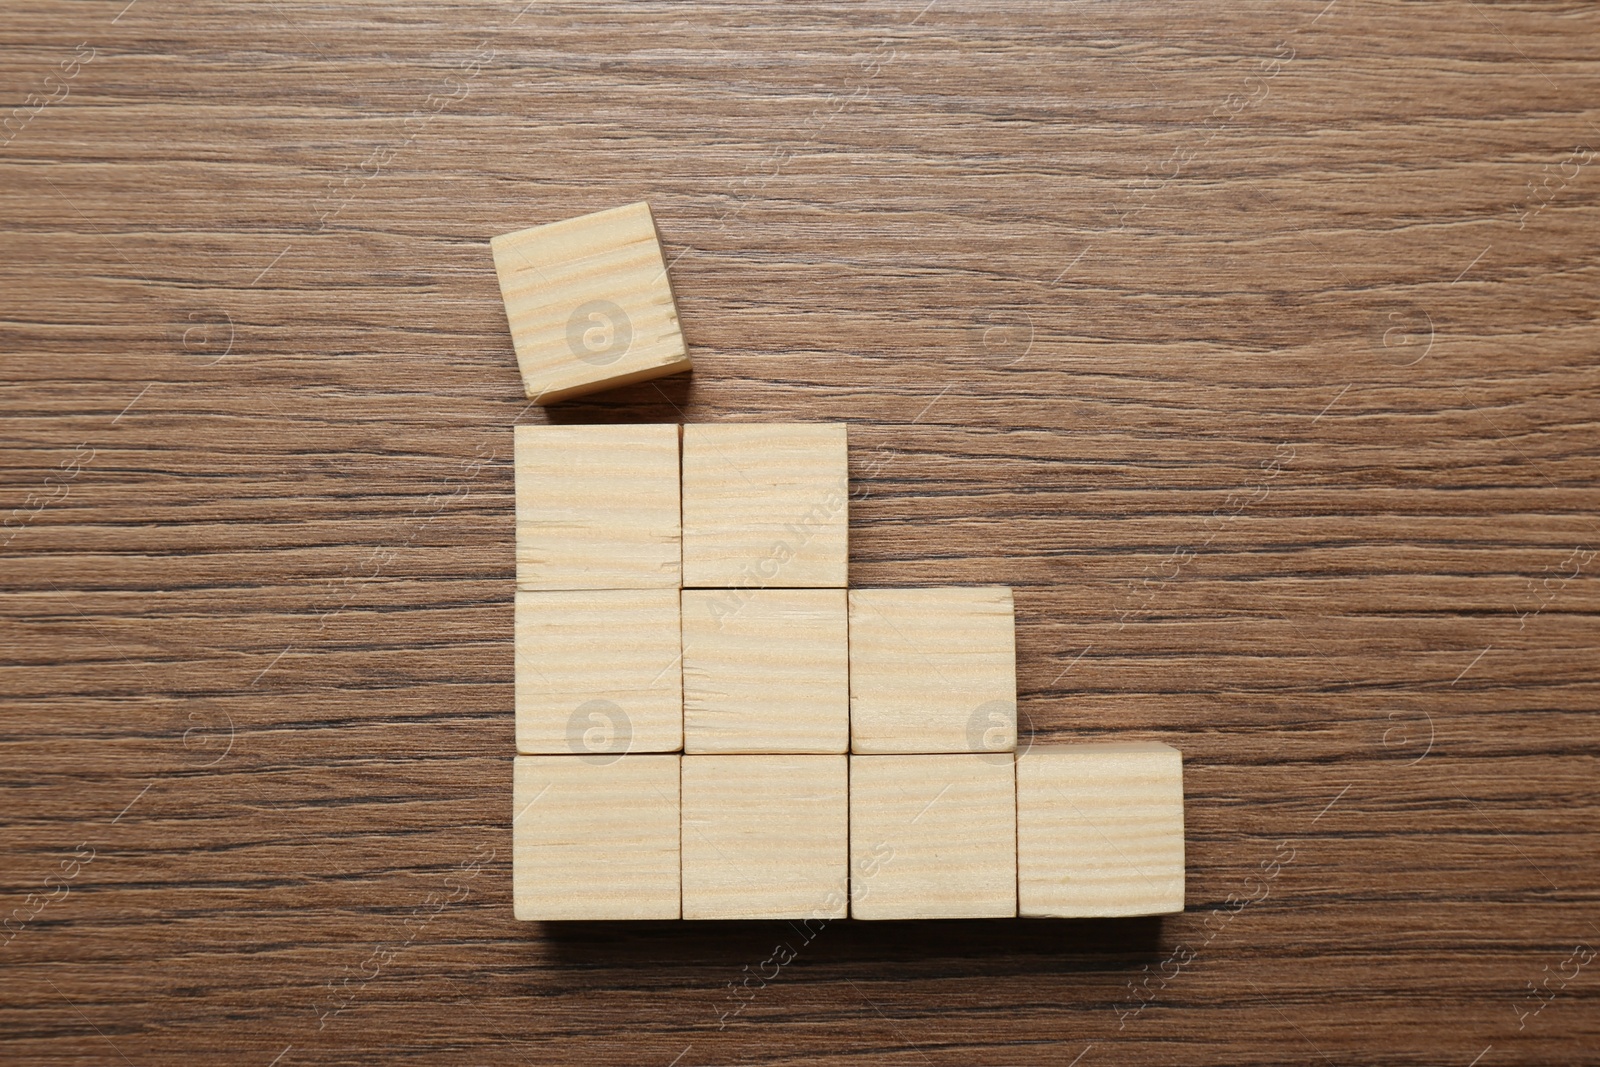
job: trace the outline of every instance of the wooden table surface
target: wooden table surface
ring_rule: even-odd
[[[1600,12],[1588,4],[1384,3],[663,5],[21,2],[1,24],[0,293],[3,554],[0,1059],[13,1063],[922,1064],[1600,1063],[1600,875],[1595,716],[1600,635],[1596,254],[1600,247]],[[1037,740],[1160,739],[1187,760],[1188,912],[1159,921],[519,925],[510,911],[512,423],[543,421],[847,420],[855,584],[1002,583],[1016,587],[1020,707]],[[542,411],[523,399],[486,240],[493,234],[645,198],[655,207],[696,372]]]

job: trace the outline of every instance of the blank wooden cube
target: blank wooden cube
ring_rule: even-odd
[[[1015,916],[1017,910],[1014,763],[981,754],[850,756],[851,916],[862,919],[983,918]]]
[[[1108,743],[1058,746],[1035,746],[1017,758],[1017,846],[1020,915],[1043,917],[1115,917],[1181,912],[1184,906],[1185,855],[1181,753],[1160,743]]]
[[[679,755],[633,755],[609,763],[575,756],[517,756],[514,767],[513,841],[513,888],[515,917],[524,920],[678,919],[680,915],[680,848]]]
[[[847,435],[845,424],[718,424],[684,426],[683,450],[683,570],[685,587],[727,588],[844,587],[847,583],[848,539]]]
[[[792,919],[845,917],[848,901],[848,769],[845,755],[685,755],[682,762],[682,861],[683,915],[685,919]]]
[[[536,403],[549,404],[578,395],[691,369],[649,205],[638,203],[492,238],[491,247],[525,390]]]
[[[845,753],[849,746],[849,676],[846,590],[840,589],[776,589],[768,590],[686,590],[682,593],[684,748],[687,753]]]
[[[673,752],[683,744],[679,591],[667,589],[613,590],[518,592],[515,599],[515,695],[517,751],[521,753],[613,755],[623,752]]]
[[[1016,682],[1012,591],[1004,587],[948,587],[917,589],[860,589],[850,590],[851,746],[854,753],[1012,752],[1016,743]]]
[[[679,588],[681,570],[678,426],[668,424],[646,425],[516,426],[514,434],[517,587],[521,589]]]

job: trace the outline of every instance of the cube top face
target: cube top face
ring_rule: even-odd
[[[847,432],[844,424],[775,424],[686,424],[683,447],[683,574],[685,587],[718,588],[844,587],[847,583],[848,538]]]
[[[1016,916],[1016,798],[1013,762],[996,762],[981,754],[853,756],[850,760],[851,916],[864,919],[987,918]]]
[[[678,426],[670,424],[639,425],[517,426],[514,431],[517,587],[523,590],[640,588],[679,588],[681,571],[681,530]]]
[[[1016,745],[1016,688],[1013,598],[1006,587],[947,587],[919,589],[855,589],[850,591],[851,749],[860,754],[982,752],[1008,763]]]
[[[526,394],[537,403],[548,404],[594,391],[690,369],[659,242],[648,205],[639,203],[492,238],[491,247]]]
[[[1042,917],[1110,917],[1163,914],[1183,911],[1185,858],[1181,753],[1158,742],[1035,747],[1017,758],[1018,881],[1020,915]]]
[[[817,919],[845,917],[848,903],[848,766],[844,755],[685,755],[682,761],[682,844],[683,918],[688,919]]]
[[[513,888],[515,916],[524,920],[585,920],[676,919],[680,917],[679,757],[675,755],[629,755],[608,764],[571,756],[517,756],[514,766],[513,838]]]
[[[687,590],[682,592],[684,745],[685,753],[846,753],[849,743],[849,676],[846,590],[837,589]]]
[[[676,752],[683,742],[679,592],[673,589],[605,590],[517,592],[515,600],[515,706],[517,752],[525,754],[575,754],[601,761],[629,752]]]

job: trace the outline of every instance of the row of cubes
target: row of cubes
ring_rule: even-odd
[[[936,753],[1013,751],[1016,741],[1014,610],[1011,590],[1000,586],[906,589],[601,590],[517,592],[515,611],[517,752],[527,754],[635,752],[740,753]]]
[[[514,428],[517,588],[526,591],[645,588],[844,588],[847,584],[848,542],[847,435],[845,424],[527,425]]]
[[[1133,916],[1182,911],[1184,900],[1184,843],[1181,757],[1175,748],[1155,743],[1035,746],[1024,753],[908,755],[661,755],[518,756],[515,763],[513,872],[515,915],[523,920],[752,919],[795,920]]]

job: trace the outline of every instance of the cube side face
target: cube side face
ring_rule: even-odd
[[[492,238],[491,247],[525,390],[530,399],[546,404],[582,394],[690,369],[659,242],[648,206],[640,203]]]
[[[514,767],[513,836],[513,887],[515,916],[524,920],[596,920],[675,919],[680,917],[679,757],[675,755],[628,755],[611,762],[591,757],[557,756],[517,756]]]
[[[1011,761],[996,762],[983,754],[851,756],[850,765],[851,916],[860,919],[994,918],[1016,916],[1015,779]]]
[[[841,589],[779,589],[771,590],[683,590],[683,740],[686,753],[846,753],[849,741],[849,654],[846,592]]]
[[[516,426],[514,433],[517,588],[523,590],[645,588],[679,588],[681,573],[681,525],[678,427],[670,425]]]
[[[820,919],[845,917],[848,903],[848,767],[844,755],[687,755],[683,757],[683,918],[688,919]]]
[[[1035,917],[1111,917],[1166,914],[1184,910],[1185,852],[1181,754],[1169,746],[1151,743],[1035,747],[1017,760],[1017,819],[1019,914]]]
[[[517,592],[515,599],[515,708],[517,752],[525,754],[615,755],[627,752],[676,752],[682,745],[681,647],[678,591],[669,589]]]
[[[847,430],[844,424],[721,424],[684,426],[683,477],[684,586],[714,588],[842,588],[847,584],[848,544]]]
[[[1006,587],[948,587],[920,589],[855,589],[850,591],[851,751],[860,754],[985,752],[1000,755],[1016,748],[1016,681],[1013,597]]]

